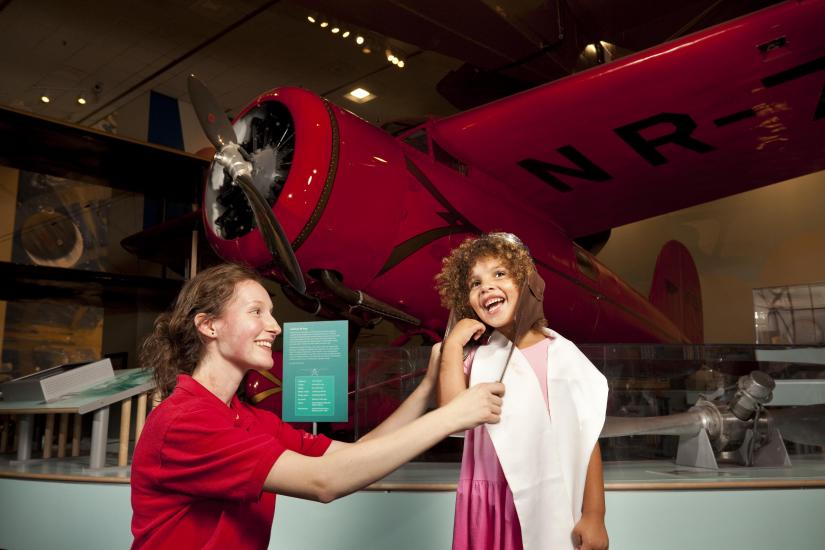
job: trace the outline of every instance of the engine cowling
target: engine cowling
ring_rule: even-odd
[[[294,88],[281,88],[264,93],[243,110],[233,123],[238,142],[248,152],[255,167],[252,180],[273,208],[289,239],[305,274],[320,268],[346,273],[346,284],[354,288],[364,287],[374,278],[392,251],[397,230],[402,218],[404,192],[408,175],[404,168],[404,158],[396,141],[386,133],[354,115],[305,90]],[[224,259],[244,264],[277,277],[279,271],[271,268],[273,260],[254,224],[254,219],[243,195],[218,166],[212,165],[204,193],[204,223],[208,240],[217,253]]]

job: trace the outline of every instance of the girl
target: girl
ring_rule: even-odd
[[[143,366],[153,366],[157,387],[166,399],[150,414],[134,454],[131,472],[134,548],[264,548],[268,546],[276,493],[328,502],[378,480],[457,429],[498,421],[503,385],[491,384],[463,393],[447,407],[422,416],[437,378],[437,348],[423,382],[392,416],[357,443],[349,444],[295,430],[272,414],[239,401],[235,394],[247,370],[265,371],[273,366],[271,346],[281,329],[272,315],[272,301],[255,273],[228,263],[203,271],[185,284],[171,312],[159,317],[140,354]]]
[[[444,260],[443,269],[436,278],[443,305],[452,309],[451,320],[459,320],[449,329],[441,351],[441,371],[439,377],[439,403],[448,404],[469,386],[490,381],[503,381],[508,392],[499,424],[477,427],[467,432],[457,493],[453,549],[534,550],[556,550],[576,547],[589,550],[606,550],[608,542],[604,521],[605,510],[601,459],[597,440],[604,421],[607,387],[604,377],[571,342],[546,327],[542,305],[544,285],[525,246],[512,234],[493,233],[465,241]],[[465,356],[463,349],[475,342],[482,344]]]

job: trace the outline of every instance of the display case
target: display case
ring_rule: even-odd
[[[367,433],[392,413],[400,404],[416,387],[426,372],[431,348],[426,346],[408,347],[358,347],[355,352],[355,369],[356,375],[354,388],[350,391],[352,402],[352,438],[357,439]]]
[[[825,466],[825,346],[740,345],[608,345],[588,344],[579,346],[582,351],[607,378],[610,390],[607,408],[607,418],[601,441],[602,453],[606,462],[665,461],[683,466],[713,469],[730,466],[783,467],[799,462],[821,461]],[[355,437],[361,436],[391,413],[415,387],[426,371],[430,347],[358,349],[356,356],[357,381],[354,393],[355,411]],[[422,460],[460,462],[461,445],[448,441],[422,456]]]

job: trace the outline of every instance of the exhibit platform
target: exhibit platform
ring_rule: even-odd
[[[586,353],[608,377],[611,390],[608,415],[633,418],[658,417],[668,421],[692,410],[701,399],[713,399],[721,415],[737,402],[742,377],[756,370],[770,375],[775,382],[770,409],[757,411],[761,418],[782,420],[790,466],[748,467],[725,462],[720,451],[718,470],[681,465],[675,462],[684,426],[676,423],[677,430],[602,439],[607,510],[606,522],[613,550],[775,549],[822,550],[825,539],[825,453],[820,442],[825,420],[821,410],[825,399],[825,347],[803,349],[778,346],[582,346]],[[85,453],[93,448],[91,438],[78,437],[77,456],[45,458],[50,432],[48,421],[41,437],[40,424],[34,425],[32,443],[41,444],[40,453],[14,454],[12,438],[7,438],[9,452],[0,456],[0,549],[80,548],[105,550],[129,547],[131,514],[128,458],[132,437],[130,408],[114,406],[110,434],[101,462],[93,464]],[[398,550],[449,549],[451,541],[461,446],[459,440],[450,437],[442,446],[365,489],[327,505],[278,496],[270,549]],[[357,365],[359,375],[353,417],[354,432],[342,439],[357,438],[401,402],[416,385],[429,356],[428,348],[359,350]],[[746,433],[724,432],[716,435],[747,447]]]
[[[672,460],[644,460],[604,462],[605,487],[607,491],[651,491],[721,489],[808,488],[825,487],[825,455],[791,456],[791,467],[747,467],[735,465],[723,466],[716,470],[676,465]],[[75,482],[128,484],[130,467],[117,467],[117,454],[109,452],[107,456],[107,467],[90,469],[87,458],[81,457],[57,459],[35,459],[23,462],[5,457],[0,458],[0,478]],[[428,492],[455,491],[460,463],[414,462],[402,467],[364,490],[371,491]]]
[[[825,508],[825,458],[809,456],[791,456],[792,466],[781,468],[722,467],[717,471],[677,466],[671,461],[620,461],[605,464],[607,523],[612,550],[670,550],[744,548],[763,550],[791,547],[797,550],[821,550],[825,529],[821,511]],[[308,550],[409,550],[450,548],[458,463],[411,463],[364,490],[327,505],[278,496],[270,549],[301,548]],[[130,524],[131,514],[128,469],[116,467],[117,453],[111,452],[107,458],[112,465],[91,472],[83,457],[13,464],[7,457],[0,461],[0,549],[37,550],[45,548],[82,548],[86,550],[126,548],[131,544]]]

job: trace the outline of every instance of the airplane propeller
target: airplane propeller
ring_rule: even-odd
[[[302,295],[306,292],[306,286],[300,266],[284,231],[266,200],[254,185],[252,180],[253,166],[248,153],[239,145],[233,128],[217,102],[203,82],[191,74],[188,79],[189,94],[201,125],[207,137],[217,151],[213,161],[223,167],[230,175],[234,184],[238,185],[243,191],[268,250],[278,261],[289,284]]]
[[[771,414],[777,427],[785,439],[807,445],[820,446],[825,445],[825,405],[807,405],[773,410]]]
[[[634,435],[667,435],[690,436],[710,426],[710,435],[716,436],[727,427],[723,423],[717,422],[716,418],[724,418],[728,423],[736,421],[724,409],[720,411],[711,404],[704,402],[703,406],[695,407],[686,412],[654,417],[607,417],[601,437],[618,437]],[[807,445],[820,446],[825,445],[825,405],[810,405],[779,409],[769,409],[768,415],[785,440]]]

